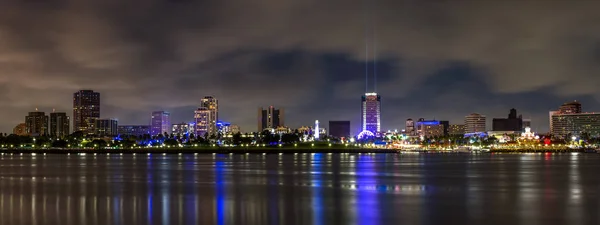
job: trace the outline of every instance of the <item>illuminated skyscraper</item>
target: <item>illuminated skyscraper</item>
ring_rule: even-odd
[[[367,93],[362,96],[362,128],[363,131],[367,130],[375,134],[381,131],[381,105],[380,101],[381,97],[376,93]]]
[[[82,90],[75,93],[73,99],[73,124],[74,128],[73,131],[81,131],[85,134],[93,134],[95,129],[95,120],[100,119],[100,93],[89,90]]]
[[[65,112],[54,112],[50,114],[50,120],[49,135],[53,137],[64,137],[70,134],[70,128],[69,130],[70,123],[70,119]]]
[[[465,132],[467,133],[471,133],[486,132],[486,116],[475,113],[473,113],[465,117]]]
[[[258,110],[258,132],[261,132],[266,129],[276,129],[276,128],[285,126],[284,121],[284,109],[281,108],[277,109],[272,106],[268,107],[270,108],[265,109],[261,107]]]
[[[194,132],[196,136],[202,137],[207,136],[216,135],[218,131],[217,123],[218,117],[218,100],[211,96],[205,96],[201,101],[201,105],[195,112],[194,119],[195,125]]]
[[[151,120],[151,136],[158,136],[156,135],[167,133],[168,135],[171,131],[171,125],[170,114],[169,112],[161,111],[156,111],[152,113]]]
[[[31,136],[40,136],[47,135],[48,133],[48,117],[44,112],[40,112],[36,111],[37,112],[29,112],[29,113],[25,120],[26,122],[26,133]]]

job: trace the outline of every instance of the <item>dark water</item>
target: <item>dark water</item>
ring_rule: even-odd
[[[0,225],[80,224],[85,225],[124,224],[145,224],[156,225],[179,224],[238,224],[249,225],[282,224],[289,225],[370,224],[517,224],[530,225],[569,224],[600,224],[600,154],[560,155],[441,155],[431,154],[409,155],[329,155],[325,154],[283,155],[184,155],[180,156],[144,155],[91,155],[83,156],[72,155],[0,156]]]

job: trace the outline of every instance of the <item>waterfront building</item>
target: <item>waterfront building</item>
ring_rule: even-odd
[[[338,138],[347,138],[351,137],[351,132],[350,134],[351,126],[351,122],[349,121],[329,121],[329,128],[328,126],[330,136]]]
[[[586,133],[593,137],[597,137],[600,136],[600,113],[595,112],[593,113],[583,113],[561,114],[555,114],[551,117],[553,125],[551,133],[556,136],[565,138],[568,134],[578,136],[584,133]]]
[[[146,135],[150,135],[150,126],[146,125],[120,125],[117,127],[118,133],[118,135],[123,136],[133,136],[138,137]]]
[[[451,135],[464,135],[465,133],[465,125],[463,124],[451,124],[453,125],[449,125],[448,134]]]
[[[224,134],[229,134],[231,131],[231,124],[228,122],[222,121],[218,120],[220,121],[217,121],[217,129],[219,133]]]
[[[477,113],[473,113],[465,117],[465,132],[466,134],[473,133],[486,132],[486,116]]]
[[[376,93],[366,93],[362,96],[361,113],[361,123],[362,131],[369,131],[374,134],[378,134],[381,129],[381,96]]]
[[[26,131],[27,135],[32,136],[39,136],[48,135],[48,116],[44,113],[46,112],[40,112],[36,110],[35,112],[30,112],[29,111],[28,116],[25,117],[26,125]]]
[[[194,133],[194,125],[192,122],[191,124],[187,123],[178,123],[172,125],[171,133],[175,136],[185,137],[186,136]]]
[[[194,117],[194,125],[193,131],[197,137],[205,137],[216,136],[218,132],[217,122],[218,118],[218,100],[211,96],[205,96],[201,101],[200,107],[195,110]]]
[[[86,134],[93,134],[95,129],[95,119],[100,119],[100,93],[89,90],[82,90],[75,93],[73,99],[73,124],[74,128],[73,131],[80,131]]]
[[[170,113],[165,111],[153,111],[151,117],[151,128],[150,132],[151,136],[157,136],[157,135],[166,133],[168,134],[170,133],[172,128],[171,126]]]
[[[430,137],[443,136],[444,134],[444,126],[440,121],[434,120],[425,120],[422,118],[417,121],[416,126],[416,134],[419,136]]]
[[[416,135],[415,128],[415,124],[413,120],[409,118],[409,119],[406,120],[405,125],[405,133],[410,136],[412,136]]]
[[[575,100],[576,101],[565,103],[559,107],[559,110],[558,110],[560,114],[578,114],[582,113],[582,104]]]
[[[516,131],[521,132],[523,129],[523,121],[521,116],[517,116],[517,112],[514,108],[510,110],[510,112],[507,118],[495,118],[493,119],[492,128],[493,131]]]
[[[108,119],[96,119],[95,122],[95,135],[99,137],[110,137],[117,136],[118,134],[118,121],[119,120],[110,118]]]
[[[27,131],[27,127],[26,123],[21,123],[19,124],[13,128],[13,134],[20,136],[26,136],[28,135]]]
[[[54,112],[50,114],[49,136],[61,138],[69,135],[70,133],[70,117],[64,112]]]
[[[258,132],[260,132],[266,129],[271,129],[279,127],[285,126],[284,117],[284,109],[280,108],[278,109],[271,106],[265,109],[261,107],[258,110]]]

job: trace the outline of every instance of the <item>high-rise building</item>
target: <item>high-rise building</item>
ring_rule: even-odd
[[[340,138],[347,138],[351,137],[351,125],[350,121],[329,121],[329,135],[333,137]]]
[[[415,124],[413,120],[409,118],[409,119],[406,120],[405,125],[405,133],[410,136],[415,135]]]
[[[19,124],[13,128],[13,134],[20,136],[26,136],[28,135],[27,131],[27,127],[26,123],[21,123]]]
[[[593,137],[597,137],[600,136],[600,113],[573,113],[569,114],[556,114],[551,116],[553,123],[553,128],[551,131],[553,135],[565,138],[569,134],[577,136],[586,133]]]
[[[279,127],[283,127],[285,126],[284,121],[284,109],[280,108],[281,109],[277,109],[272,106],[271,106],[266,109],[265,109],[261,107],[258,109],[258,132],[260,132],[266,129],[275,129]]]
[[[381,129],[381,97],[376,93],[366,93],[362,97],[361,113],[362,115],[362,129],[363,131],[367,130],[375,134],[379,133]]]
[[[216,135],[218,131],[217,124],[218,118],[219,120],[218,114],[219,110],[218,109],[218,100],[212,96],[205,96],[201,101],[201,107],[202,107],[209,111],[207,119],[207,132],[211,135]]]
[[[70,119],[65,112],[52,112],[54,113],[50,113],[50,126],[49,131],[50,129],[49,135],[53,137],[64,137],[69,135],[70,133]]]
[[[118,121],[115,119],[95,119],[95,130],[96,128],[95,135],[96,135],[100,137],[110,137],[117,136],[118,134]]]
[[[465,133],[469,133],[486,132],[486,116],[480,114],[474,113],[471,114],[465,117]]]
[[[26,123],[26,133],[31,136],[40,136],[47,135],[48,133],[48,116],[43,112],[35,111],[37,112],[29,112],[25,119]]]
[[[100,93],[89,90],[82,90],[75,93],[73,99],[73,122],[74,132],[79,131],[84,132],[84,134],[93,134],[96,129],[94,128],[95,124],[95,120],[100,118]]]
[[[464,135],[465,133],[465,125],[463,124],[451,124],[453,125],[449,125],[449,129],[448,134],[451,135]]]
[[[549,130],[551,134],[553,130],[553,118],[552,120],[553,115],[559,114],[559,111],[549,111]]]
[[[194,131],[196,136],[199,137],[203,137],[211,134],[209,132],[210,128],[210,123],[209,119],[211,116],[211,111],[204,107],[199,107],[195,112],[194,118],[195,126]]]
[[[168,134],[170,133],[172,128],[171,126],[170,113],[165,111],[154,111],[156,112],[152,112],[151,119],[151,130],[150,132],[151,136],[157,136],[157,135],[166,133]]]
[[[150,126],[146,125],[119,125],[117,128],[118,135],[123,136],[133,136],[138,137],[151,134],[150,133]]]
[[[576,101],[572,101],[574,102],[565,103],[559,107],[559,110],[558,110],[560,114],[577,114],[582,113],[582,104]]]
[[[510,131],[519,132],[523,131],[523,121],[521,117],[517,117],[517,112],[514,108],[510,110],[510,112],[507,118],[494,118],[492,122],[492,130],[495,131]]]

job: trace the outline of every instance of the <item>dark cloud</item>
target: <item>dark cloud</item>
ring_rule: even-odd
[[[547,111],[566,100],[574,98],[585,99],[586,108],[595,110],[598,98],[599,72],[600,15],[596,12],[600,5],[597,1],[406,1],[388,0],[368,1],[328,0],[283,1],[273,0],[244,1],[140,0],[125,1],[117,0],[94,1],[90,0],[5,0],[0,3],[0,102],[4,107],[0,114],[0,130],[7,131],[22,120],[26,112],[37,108],[71,111],[71,93],[82,88],[102,91],[104,117],[119,117],[122,123],[146,123],[145,115],[156,109],[172,110],[179,117],[190,114],[204,95],[214,95],[221,100],[223,118],[253,131],[256,107],[263,105],[279,105],[289,108],[288,120],[295,126],[310,123],[315,119],[349,119],[358,124],[359,95],[365,90],[364,75],[365,59],[373,60],[374,54],[365,55],[365,21],[371,21],[369,35],[377,40],[378,91],[384,96],[384,128],[400,127],[406,117],[434,117],[459,122],[465,114],[476,111],[495,117],[504,116],[508,108],[517,106],[547,127]]]

